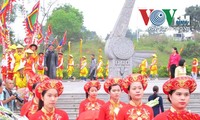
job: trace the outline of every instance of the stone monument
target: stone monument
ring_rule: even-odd
[[[127,31],[133,8],[134,4],[135,4],[135,0],[125,0],[125,2],[117,21],[115,24],[114,28],[109,37],[106,43],[105,48],[105,54],[107,55],[109,62],[109,76],[107,77],[118,77],[123,78],[132,73],[133,58],[134,52],[133,42],[125,37]]]

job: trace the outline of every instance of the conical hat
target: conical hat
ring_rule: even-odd
[[[30,49],[28,49],[24,52],[27,53],[35,53]]]
[[[9,49],[16,49],[16,45],[14,44],[10,46]]]
[[[155,54],[152,55],[153,57],[157,57],[157,55]]]
[[[23,49],[24,47],[20,44],[19,44],[15,47],[18,49]]]
[[[69,56],[73,58],[73,55],[70,54]]]

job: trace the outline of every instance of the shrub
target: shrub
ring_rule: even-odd
[[[191,75],[192,67],[193,66],[186,66],[186,73],[187,75]]]
[[[168,74],[167,67],[165,66],[160,66],[162,67],[158,67],[158,76],[161,77],[169,77],[169,72]]]

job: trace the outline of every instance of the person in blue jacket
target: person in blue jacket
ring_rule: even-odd
[[[154,86],[153,89],[154,94],[153,92],[153,94],[149,96],[148,101],[149,101],[153,100],[158,99],[159,103],[156,105],[151,108],[153,108],[154,116],[154,117],[159,114],[159,113],[164,112],[163,102],[163,98],[162,97],[158,95],[159,87],[158,86]]]

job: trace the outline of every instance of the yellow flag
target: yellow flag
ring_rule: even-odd
[[[80,40],[80,59],[82,56],[82,44],[83,40],[81,38]]]
[[[71,48],[71,41],[69,41],[68,44],[68,53],[70,56]]]

